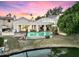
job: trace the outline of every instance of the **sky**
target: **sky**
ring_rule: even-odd
[[[29,19],[31,18],[30,14],[33,14],[33,17],[41,16],[45,14],[49,9],[53,9],[53,8],[61,6],[63,9],[64,10],[65,10],[70,7],[76,3],[76,1],[0,1],[0,16],[4,16],[8,14],[9,13],[13,14],[11,15],[16,15],[16,17],[25,17]]]

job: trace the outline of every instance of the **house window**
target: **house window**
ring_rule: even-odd
[[[10,19],[7,21],[10,22]]]
[[[28,29],[28,25],[19,25],[19,31],[26,31]]]

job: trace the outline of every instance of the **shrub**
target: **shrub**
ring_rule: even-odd
[[[4,43],[4,38],[2,37],[0,37],[0,47],[2,47]]]

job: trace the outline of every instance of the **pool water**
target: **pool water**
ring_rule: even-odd
[[[45,38],[47,36],[52,37],[53,35],[53,33],[51,32],[28,32],[27,35],[27,39],[36,39]]]
[[[79,57],[79,48],[52,48],[52,50],[50,49],[44,49],[31,51],[27,51],[27,55],[26,52],[19,53],[19,54],[12,55],[9,57],[28,57],[26,56],[31,57]]]
[[[48,36],[52,35],[52,32],[28,32],[27,36]]]
[[[50,49],[41,49],[43,50],[38,50],[25,52],[17,54],[10,56],[11,57],[28,57],[26,56],[30,57],[48,57],[51,51]],[[26,55],[26,54],[27,54],[28,55]]]

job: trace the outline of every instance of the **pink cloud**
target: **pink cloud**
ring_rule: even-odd
[[[73,1],[40,1],[36,2],[38,1],[34,1],[28,2],[30,1],[26,2],[28,1],[23,2],[25,1],[20,2],[22,1],[13,1],[15,2],[11,1],[7,1],[6,4],[7,4],[12,7],[14,7],[9,9],[11,10],[5,10],[7,9],[0,8],[0,12],[2,12],[4,14],[10,13],[14,14],[18,16],[23,16],[21,15],[26,16],[32,13],[34,16],[43,15],[50,9],[52,9],[56,7],[60,7],[59,6],[63,7],[64,10],[72,6],[75,2]]]
[[[62,7],[65,9],[66,9],[71,6],[73,6],[71,5],[75,3],[73,2],[69,1],[71,2],[67,1],[62,2],[64,1],[57,2],[53,1],[47,2],[49,1],[45,1],[43,2],[31,2],[27,5],[26,3],[26,6],[29,6],[24,8],[26,9],[26,12],[28,12],[38,15],[45,14],[49,9],[53,9],[53,8],[61,6]],[[23,10],[24,10],[24,9],[23,8]],[[28,9],[28,10],[27,11],[27,9]]]

